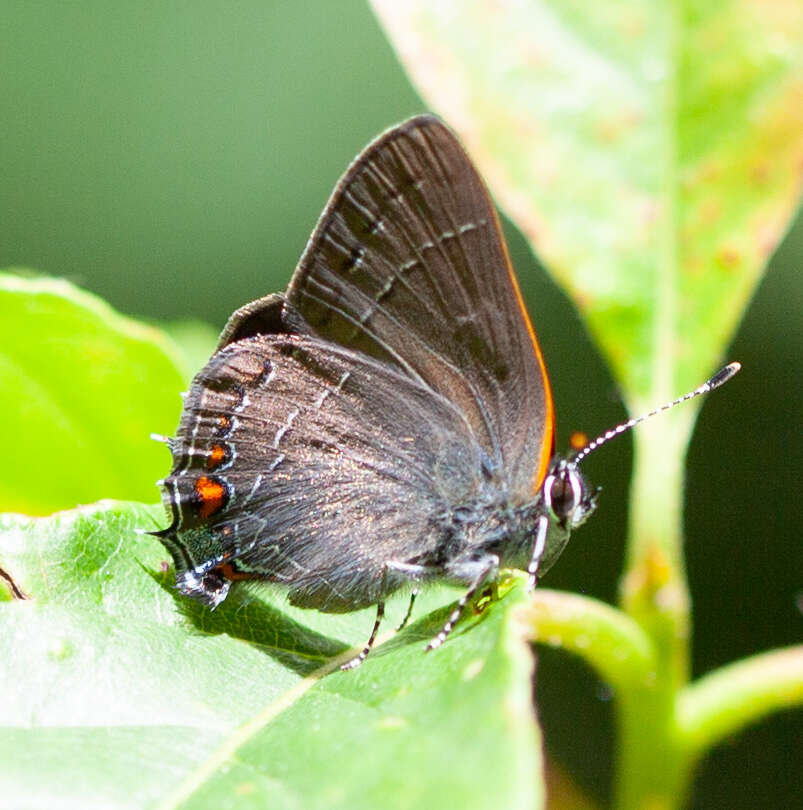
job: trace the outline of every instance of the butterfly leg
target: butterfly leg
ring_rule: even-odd
[[[439,633],[427,644],[425,651],[429,651],[442,645],[460,618],[466,606],[472,599],[480,587],[486,582],[493,572],[497,570],[499,563],[499,557],[495,555],[491,555],[480,561],[482,566],[479,572],[472,582],[469,588],[457,604]],[[471,563],[471,568],[475,567],[479,563]]]
[[[374,643],[381,623],[384,616],[385,603],[381,600],[377,605],[377,612],[375,622],[369,638],[366,644],[359,654],[340,667],[344,671],[354,669],[361,665],[370,652]]]
[[[380,600],[377,604],[377,612],[375,622],[369,638],[365,646],[358,655],[341,666],[343,671],[357,668],[365,659],[370,652],[376,639],[380,625],[384,616],[385,602]],[[383,566],[383,574],[380,587],[380,594],[386,592],[388,574],[389,570],[401,571],[414,579],[418,579],[429,570],[422,566],[389,561]],[[413,592],[407,613],[402,623],[396,630],[400,630],[407,622],[411,614],[414,601],[418,592],[417,587]]]
[[[431,576],[437,574],[437,569],[430,567],[414,564],[392,561],[388,561],[385,568],[403,573],[409,577],[414,581],[417,582],[429,575]],[[419,592],[417,585],[412,591],[410,600],[406,614],[399,625],[395,628],[397,632],[401,631],[407,624],[411,616],[415,600]]]
[[[528,590],[533,590],[536,586],[538,582],[538,569],[541,558],[544,552],[549,524],[549,518],[544,514],[539,517],[533,549],[527,571],[529,575]]]
[[[397,632],[401,631],[407,624],[411,616],[415,600],[419,592],[419,590],[416,586],[412,591],[407,611],[404,617],[401,622],[396,628]]]

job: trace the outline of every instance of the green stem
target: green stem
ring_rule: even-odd
[[[679,737],[686,760],[686,770],[690,772],[700,756],[724,738],[771,712],[803,704],[803,644],[795,647],[763,653],[719,669],[683,689],[677,700],[677,721]]]
[[[520,614],[527,627],[528,637],[533,641],[567,650],[585,659],[618,695],[633,689],[642,687],[653,680],[655,667],[654,654],[650,640],[636,622],[621,611],[597,600],[579,595],[539,588],[520,609]]]
[[[670,680],[678,688],[687,683],[690,602],[684,565],[682,527],[685,456],[696,408],[688,405],[683,411],[667,414],[660,420],[642,425],[634,434],[634,468],[630,499],[631,509],[626,566],[620,589],[622,606],[647,632],[657,646],[658,654],[671,663]]]
[[[689,600],[682,554],[683,476],[685,453],[694,415],[688,407],[685,412],[669,414],[655,424],[645,424],[635,435],[634,474],[631,491],[630,537],[627,566],[621,589],[622,606],[651,640],[655,653],[654,677],[649,683],[621,694],[618,704],[619,751],[615,806],[621,810],[640,808],[674,808],[682,801],[686,779],[675,723],[675,697],[688,680]]]

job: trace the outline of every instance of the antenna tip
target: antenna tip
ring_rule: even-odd
[[[710,389],[714,389],[722,385],[728,381],[740,371],[742,365],[738,362],[731,362],[710,378],[708,382]]]

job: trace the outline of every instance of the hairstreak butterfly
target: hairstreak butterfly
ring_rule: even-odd
[[[554,417],[548,377],[488,191],[453,133],[439,119],[425,114],[394,127],[370,144],[346,170],[322,215],[286,291],[246,304],[229,319],[213,357],[195,378],[186,399],[176,438],[167,441],[173,453],[173,470],[162,483],[172,525],[155,533],[173,556],[178,590],[214,607],[224,600],[233,581],[256,578],[286,586],[291,604],[342,613],[376,604],[377,619],[365,649],[346,666],[358,665],[370,651],[383,616],[385,599],[400,587],[436,579],[463,584],[467,590],[428,649],[441,645],[476,592],[497,580],[500,567],[527,569],[532,584],[559,556],[571,533],[594,510],[596,498],[577,465],[593,449],[646,416],[617,427],[565,460],[554,456]],[[739,369],[733,363],[681,401],[718,386]]]

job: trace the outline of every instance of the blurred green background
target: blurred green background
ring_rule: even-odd
[[[368,7],[360,2],[218,2],[113,4],[7,1],[0,30],[0,116],[3,122],[0,175],[0,267],[23,266],[69,279],[105,298],[126,314],[164,321],[199,318],[220,328],[231,311],[248,300],[284,287],[332,187],[350,160],[373,136],[397,121],[423,110]],[[744,363],[740,377],[705,402],[690,453],[686,516],[688,565],[695,607],[694,674],[756,651],[800,641],[803,503],[800,494],[803,351],[803,219],[799,216],[770,266],[727,357]],[[576,315],[514,229],[508,228],[511,249],[552,376],[562,447],[575,428],[593,435],[625,417],[615,388]],[[713,752],[695,780],[694,807],[794,807],[800,798],[799,747],[803,727],[799,713],[773,717]],[[611,697],[581,664],[557,652],[540,651],[538,677],[539,709],[550,749],[592,795],[604,800],[609,782]],[[630,441],[624,438],[588,460],[587,473],[604,488],[598,513],[576,536],[545,584],[615,600],[625,530]]]

